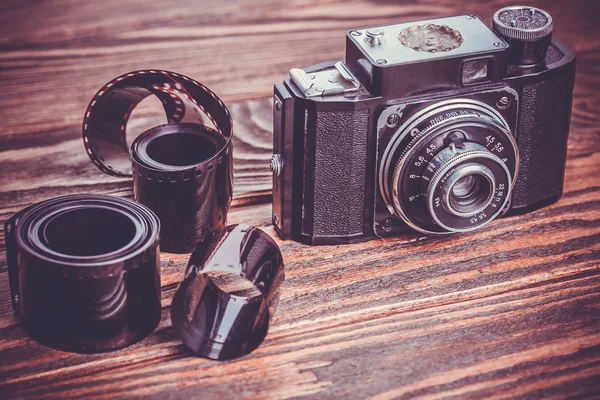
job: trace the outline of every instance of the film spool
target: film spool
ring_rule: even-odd
[[[160,288],[159,231],[160,223],[156,215],[142,205],[127,199],[101,195],[82,194],[62,196],[34,204],[11,217],[5,224],[8,269],[13,309],[19,312],[27,333],[40,343],[59,350],[89,353],[109,351],[130,345],[144,338],[155,329],[161,317]]]
[[[185,345],[196,354],[215,360],[224,360],[240,357],[253,351],[265,338],[279,300],[280,289],[284,279],[284,268],[282,256],[278,246],[269,235],[257,228],[243,224],[227,226],[216,233],[205,243],[198,246],[191,256],[187,268],[185,278],[178,287],[171,306],[171,317],[174,328]],[[241,291],[230,290],[216,278],[242,277],[252,287],[251,291],[244,287]]]
[[[134,186],[134,199],[147,206],[155,212],[161,221],[161,247],[163,251],[178,253],[188,253],[211,233],[225,226],[227,213],[232,197],[232,119],[224,103],[208,88],[195,80],[174,72],[155,70],[142,70],[129,73],[116,78],[101,88],[91,101],[86,111],[83,124],[83,139],[86,151],[92,162],[102,171],[112,176],[123,177],[133,176]],[[129,149],[126,140],[126,126],[132,111],[139,102],[151,95],[155,95],[162,102],[168,123],[149,129],[137,137]],[[206,116],[214,125],[214,129],[204,125],[202,116]]]

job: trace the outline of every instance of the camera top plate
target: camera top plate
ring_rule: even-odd
[[[464,15],[374,27],[352,30],[347,33],[347,37],[358,45],[361,50],[370,60],[374,64],[397,65],[415,63],[439,59],[491,53],[504,50],[509,45],[478,17],[470,14]]]

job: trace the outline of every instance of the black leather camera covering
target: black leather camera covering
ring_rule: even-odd
[[[364,133],[368,131],[369,115],[367,109],[355,112],[347,111],[323,111],[309,112],[304,147],[305,160],[304,169],[304,217],[302,221],[302,233],[311,236],[354,236],[363,234],[363,211],[366,205],[364,196],[366,183],[367,137]]]
[[[567,143],[570,121],[575,64],[571,64],[570,72],[543,81],[523,85],[520,102],[520,118],[517,139],[520,154],[519,175],[514,188],[511,200],[511,212],[518,213],[526,212],[557,201],[562,194],[567,148]]]

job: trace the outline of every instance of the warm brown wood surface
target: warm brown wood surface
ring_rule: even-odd
[[[120,351],[98,355],[80,355],[51,350],[29,339],[11,312],[5,257],[4,233],[0,234],[0,398],[93,398],[138,397],[173,398],[288,398],[298,396],[325,398],[469,397],[474,398],[559,398],[600,397],[600,1],[528,0],[555,16],[555,33],[579,55],[564,197],[556,204],[527,215],[497,221],[478,232],[443,238],[424,238],[417,234],[347,246],[310,247],[279,240],[286,264],[286,279],[277,315],[265,342],[252,355],[230,362],[217,362],[194,357],[181,345],[171,327],[168,307],[189,256],[162,254],[163,316],[158,329],[142,342]],[[239,1],[51,0],[1,2],[0,14],[0,222],[31,203],[66,193],[97,192],[132,197],[131,181],[108,177],[94,167],[84,152],[80,130],[85,107],[97,89],[112,78],[130,70],[153,68],[177,71],[204,82],[228,103],[235,120],[235,199],[229,222],[249,222],[275,235],[270,223],[271,96],[273,83],[281,81],[290,68],[343,58],[345,30],[355,27],[470,12],[484,16],[489,22],[495,9],[511,4],[505,1],[414,0],[409,2],[328,0],[279,2],[272,0]]]

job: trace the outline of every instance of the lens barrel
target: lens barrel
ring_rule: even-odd
[[[460,99],[454,99],[437,103],[418,111],[399,127],[385,150],[380,167],[380,191],[390,210],[412,228],[428,234],[441,234],[468,231],[481,227],[500,215],[508,203],[512,187],[516,178],[518,167],[518,149],[506,121],[491,107],[479,101]]]
[[[457,232],[475,229],[490,221],[502,208],[508,197],[506,188],[510,187],[512,179],[510,171],[500,159],[480,145],[467,142],[462,149],[457,149],[453,146],[446,148],[432,159],[430,166],[435,171],[429,179],[428,169],[423,176],[427,184],[426,199],[429,212],[436,224],[449,232]],[[456,192],[458,182],[466,178],[472,178],[472,186]]]
[[[453,174],[453,177],[445,184],[444,191],[444,206],[448,211],[460,216],[469,216],[474,215],[481,211],[491,200],[495,189],[495,180],[493,174],[488,168],[475,164],[465,166],[465,167]]]
[[[152,332],[159,322],[161,313],[160,296],[159,221],[155,214],[143,205],[127,199],[109,196],[85,194],[58,197],[35,204],[17,213],[5,223],[8,270],[13,308],[18,311],[28,334],[44,345],[60,350],[89,353],[114,350],[137,342]]]

